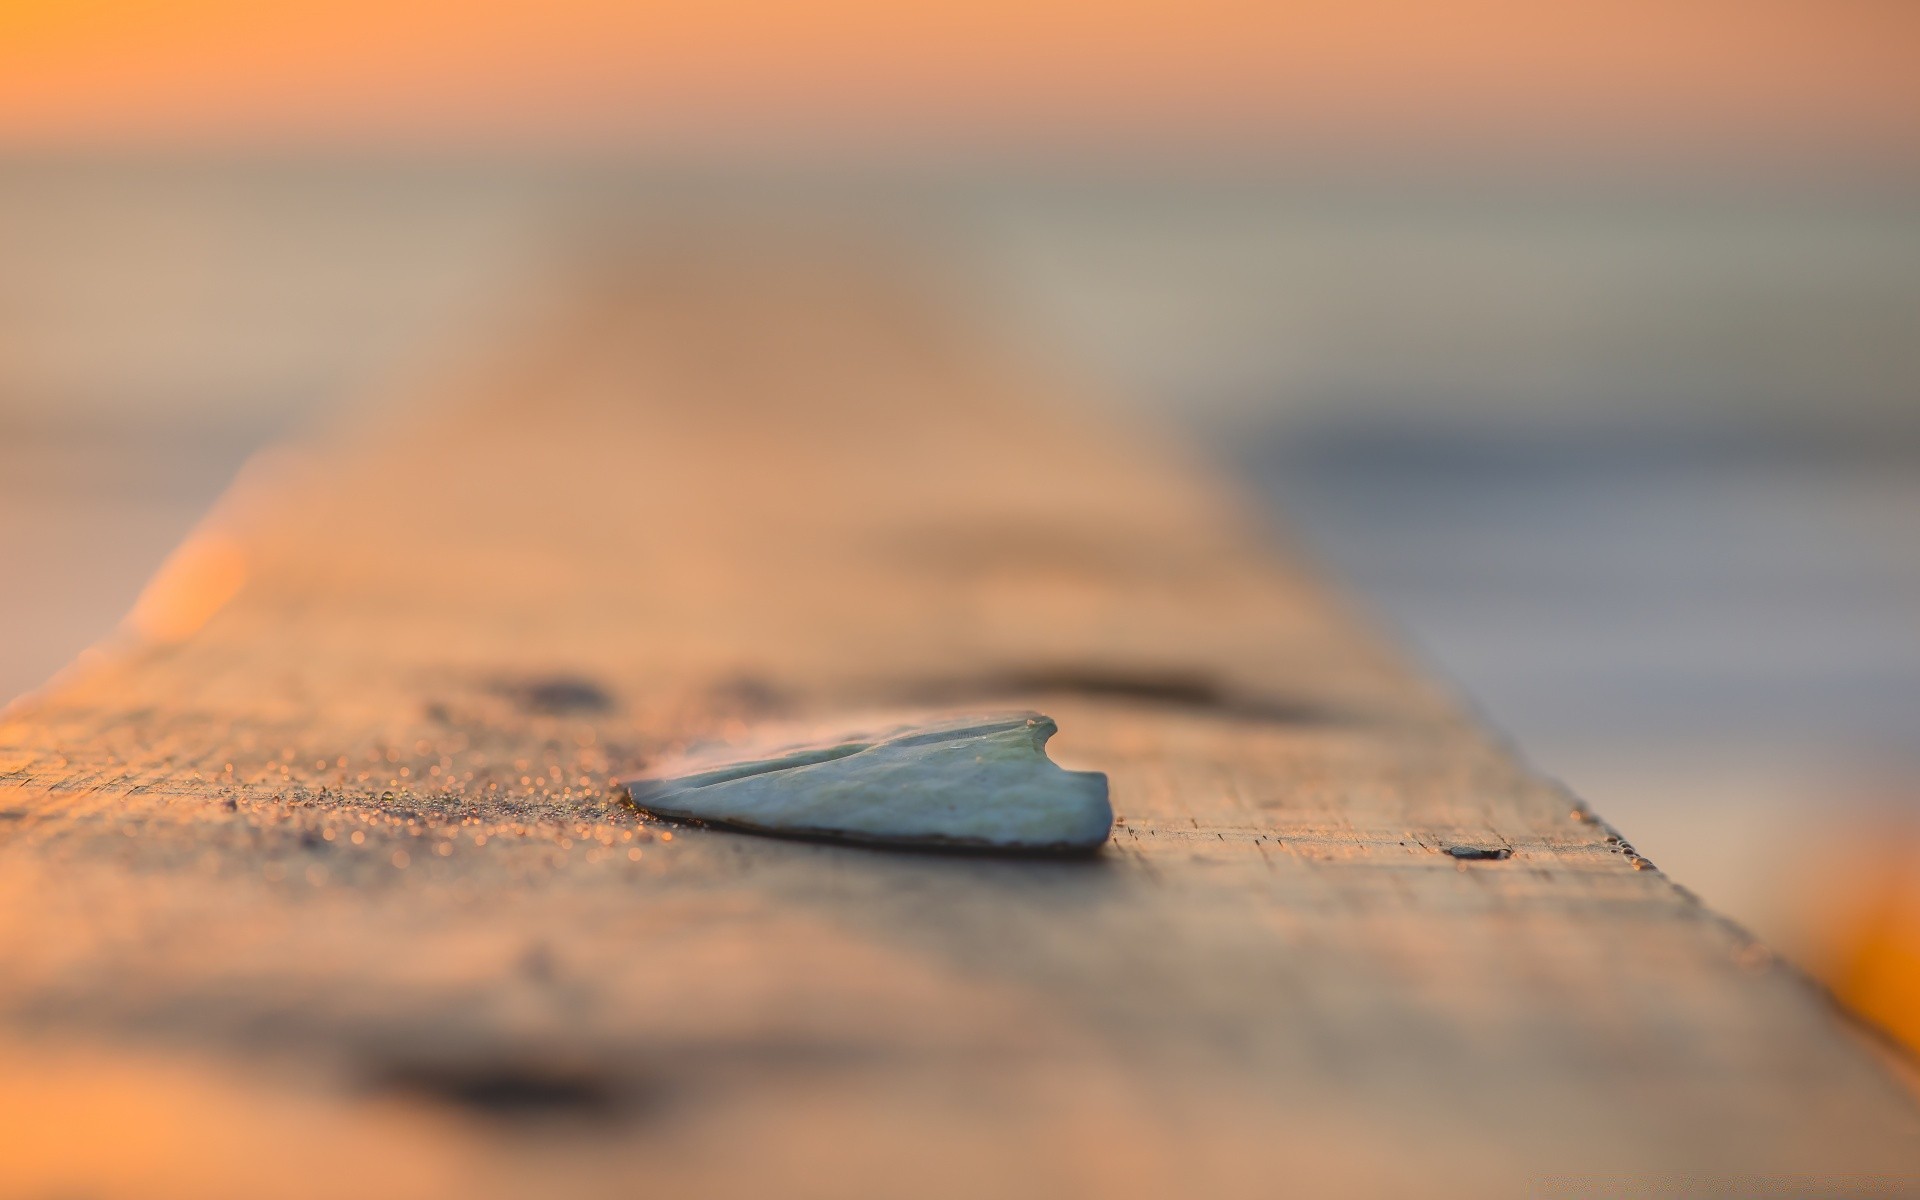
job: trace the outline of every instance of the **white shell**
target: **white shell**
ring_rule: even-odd
[[[1105,774],[1062,770],[1046,756],[1043,746],[1058,728],[1052,718],[1029,712],[997,716],[970,716],[818,741],[764,756],[681,761],[625,783],[635,807],[662,817],[703,822],[762,833],[897,845],[1058,852],[1094,850],[1106,840],[1112,821]]]

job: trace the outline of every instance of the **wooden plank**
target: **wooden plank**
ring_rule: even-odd
[[[1048,1195],[1500,1194],[1595,1191],[1892,1190],[1920,1178],[1920,1112],[1886,1063],[1810,985],[1696,903],[1404,665],[1174,450],[1074,414],[1060,387],[976,342],[926,293],[838,246],[736,238],[608,253],[553,310],[382,424],[262,459],[150,589],[127,632],[0,723],[0,1193],[121,1195],[555,1194]],[[1058,717],[1057,760],[1110,773],[1119,827],[1097,860],[1032,862],[881,852],[650,825],[620,803],[609,782],[685,741],[872,711],[1021,706]],[[1463,862],[1453,846],[1511,852]]]

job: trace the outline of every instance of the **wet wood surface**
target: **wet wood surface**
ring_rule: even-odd
[[[1920,1115],[1891,1058],[1798,976],[1696,902],[1403,661],[1176,448],[1078,409],[1059,383],[972,338],[922,289],[834,248],[728,242],[610,252],[551,305],[436,382],[395,393],[385,417],[263,456],[156,581],[120,635],[0,721],[0,1192],[9,1195],[1139,1195],[1696,1193],[1705,1185],[1875,1194],[1920,1183]],[[1022,707],[1057,718],[1056,760],[1110,774],[1117,827],[1101,855],[1057,861],[897,853],[658,825],[623,804],[614,781],[667,750],[842,718]]]

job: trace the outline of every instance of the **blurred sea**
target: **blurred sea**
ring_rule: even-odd
[[[1824,189],[1746,183],[1525,187],[1455,179],[1046,177],[1008,172],[865,180],[687,181],[632,171],[509,167],[21,161],[0,168],[0,700],[35,686],[123,615],[147,577],[258,445],[335,416],[459,348],[596,236],[690,206],[823,214],[941,267],[987,322],[1145,420],[1181,426],[1433,666],[1451,678],[1540,768],[1565,780],[1679,880],[1801,958],[1823,954],[1818,898],[1860,828],[1920,818],[1920,189],[1888,184]]]
[[[1242,449],[1238,458],[1285,514],[1419,654],[1456,682],[1538,767],[1568,783],[1672,875],[1782,946],[1811,955],[1833,914],[1810,906],[1867,836],[1920,819],[1920,459],[1906,446],[1837,448],[1756,439],[1737,428],[1638,438],[1451,436],[1358,429],[1283,436]]]

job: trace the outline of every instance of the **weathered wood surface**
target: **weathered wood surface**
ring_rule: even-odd
[[[575,297],[379,427],[263,460],[148,594],[122,638],[0,723],[0,1193],[31,1195],[1049,1195],[1511,1194],[1532,1191],[1895,1191],[1920,1183],[1920,1113],[1885,1061],[1812,989],[1626,849],[1396,659],[1179,458],[1063,411],[1056,388],[967,341],[934,305],[831,256],[760,247],[608,256]],[[690,739],[853,712],[1021,706],[1058,717],[1057,760],[1110,773],[1119,828],[1095,861],[1000,861],[797,843],[648,824],[610,794],[609,780]],[[1511,850],[1508,859],[1457,861],[1454,845]]]

